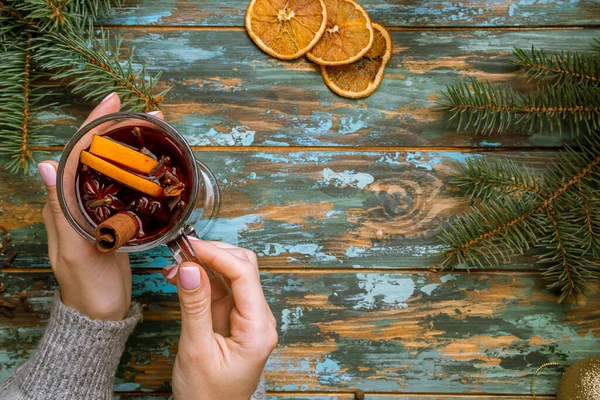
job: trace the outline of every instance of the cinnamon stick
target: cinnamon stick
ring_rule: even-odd
[[[102,253],[113,253],[139,233],[140,227],[138,220],[133,213],[123,212],[114,215],[97,226],[94,231],[95,239],[95,248]]]

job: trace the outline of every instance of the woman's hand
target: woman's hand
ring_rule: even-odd
[[[266,362],[278,339],[275,319],[265,299],[260,282],[256,256],[253,252],[224,243],[191,240],[198,259],[228,280],[233,294],[211,302],[211,283],[205,271],[197,264],[185,262],[179,268],[175,277],[170,268],[162,272],[173,283],[177,284],[181,309],[182,329],[172,380],[173,393],[176,400],[210,399],[215,400],[248,400],[255,390]]]
[[[38,165],[39,172],[47,187],[48,201],[43,210],[43,219],[47,232],[49,257],[51,266],[60,286],[63,303],[96,320],[111,321],[122,320],[129,311],[131,303],[131,271],[127,253],[102,254],[95,250],[94,246],[81,237],[69,224],[65,218],[58,203],[56,187],[57,173],[57,163],[53,161],[44,161]],[[114,93],[105,98],[91,113],[84,123],[85,124],[106,114],[118,112],[120,108],[120,98]]]

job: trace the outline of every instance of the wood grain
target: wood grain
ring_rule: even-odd
[[[550,0],[546,1],[504,0],[499,1],[485,0],[471,1],[449,0],[440,1],[430,0],[423,1],[411,0],[401,2],[393,0],[364,0],[360,2],[369,13],[372,19],[388,26],[417,27],[470,27],[523,26],[576,26],[597,24],[600,13],[600,5],[595,0]],[[248,1],[241,0],[207,1],[199,2],[168,0],[127,0],[121,8],[115,9],[109,17],[103,19],[100,23],[124,25],[199,26],[243,26],[243,20]]]
[[[428,400],[534,400],[533,396],[529,395],[486,394],[485,395],[477,394],[465,394],[459,395],[441,394],[404,393],[400,394],[365,392],[365,398],[369,400],[411,400],[415,399]],[[290,393],[267,392],[267,400],[278,400],[282,398],[293,400],[357,400],[354,391],[347,392],[333,393],[309,392],[302,395],[301,392],[292,394]],[[557,396],[549,395],[541,395],[537,394],[537,400],[555,400]]]
[[[441,260],[436,256],[444,249],[437,237],[443,227],[469,208],[469,203],[458,190],[449,184],[459,162],[471,157],[483,157],[482,153],[438,152],[327,152],[255,153],[196,153],[215,173],[222,190],[222,207],[218,220],[206,238],[224,241],[251,249],[259,255],[261,266],[265,268],[430,268]],[[0,183],[0,202],[2,209],[2,222],[11,232],[14,248],[20,252],[12,268],[32,268],[47,267],[46,239],[40,213],[46,200],[45,193],[37,174],[26,177],[7,176]],[[165,266],[173,260],[165,248],[157,249],[132,255],[133,266],[143,268]],[[502,155],[539,170],[553,161],[554,152],[521,153],[507,152]],[[514,269],[535,268],[535,259],[523,257],[501,267]],[[377,242],[376,233],[382,229],[382,238]]]
[[[394,52],[381,87],[375,94],[365,100],[349,100],[337,96],[326,87],[315,65],[303,59],[292,62],[278,61],[264,54],[254,45],[243,31],[150,31],[124,31],[124,47],[135,47],[137,62],[147,62],[149,71],[165,70],[159,87],[173,86],[164,103],[165,116],[193,145],[242,147],[249,146],[350,146],[493,147],[551,147],[573,142],[569,137],[564,138],[544,132],[524,132],[520,127],[499,135],[483,136],[468,131],[457,133],[455,125],[449,125],[447,115],[434,111],[435,102],[447,86],[459,79],[477,79],[513,85],[524,89],[530,86],[524,80],[523,73],[510,63],[513,45],[528,49],[533,45],[550,50],[588,50],[593,36],[600,36],[600,30],[460,31],[392,32]],[[47,127],[43,130],[53,138],[49,141],[40,141],[40,145],[62,145],[70,138],[93,107],[63,93],[49,100],[59,104],[41,113],[37,119]]]
[[[540,365],[549,361],[571,362],[596,354],[600,341],[600,319],[595,308],[600,296],[594,283],[595,293],[579,305],[556,304],[556,297],[545,290],[539,274],[533,273],[368,273],[338,273],[304,272],[300,273],[261,274],[261,278],[266,297],[277,319],[280,342],[267,365],[265,373],[270,391],[344,391],[359,388],[368,392],[401,393],[499,393],[519,395],[528,393],[531,373]],[[180,314],[174,287],[165,282],[160,274],[134,274],[133,298],[147,305],[142,321],[129,341],[118,372],[116,390],[133,390],[168,391],[172,364],[177,350]],[[31,273],[0,274],[0,281],[7,286],[6,296],[14,296],[25,290],[33,310],[27,314],[20,306],[15,309],[15,318],[10,320],[0,315],[0,381],[30,356],[42,332],[47,315],[55,282],[50,275]],[[561,371],[548,369],[542,373],[536,385],[538,393],[554,393]]]

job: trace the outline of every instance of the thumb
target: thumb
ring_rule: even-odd
[[[181,342],[186,343],[192,343],[195,345],[211,342],[214,334],[213,329],[211,309],[211,290],[209,278],[204,270],[197,264],[190,262],[183,262],[178,269],[178,277],[177,281],[178,293],[181,309],[182,330],[181,333]]]
[[[40,175],[46,186],[48,194],[48,203],[54,217],[57,222],[64,217],[63,216],[58,199],[56,188],[57,174],[57,163],[53,161],[46,160],[38,164],[38,168]]]

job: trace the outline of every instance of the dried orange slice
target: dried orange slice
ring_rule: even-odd
[[[371,48],[362,59],[352,64],[343,66],[321,66],[321,72],[325,83],[330,89],[341,96],[349,98],[361,98],[366,97],[373,93],[379,86],[383,77],[385,67],[392,55],[392,42],[389,34],[380,24],[373,24],[374,32],[374,40]]]
[[[362,6],[353,0],[324,0],[327,11],[327,26],[321,40],[307,53],[307,57],[316,64],[332,66],[349,64],[362,58],[370,48],[373,42],[373,29],[369,16]]]
[[[82,151],[80,154],[80,161],[89,167],[117,181],[139,191],[150,195],[157,198],[162,198],[164,195],[164,191],[163,187],[151,181],[129,172],[94,155],[86,151]]]
[[[290,60],[300,57],[308,52],[319,40],[324,32],[327,19],[326,7],[322,0],[251,0],[246,13],[245,23],[248,34],[258,47],[273,57],[284,60]]]
[[[99,135],[94,135],[92,141],[89,152],[106,160],[114,162],[129,168],[129,169],[139,173],[149,174],[158,163],[156,160],[137,151],[113,140]]]

